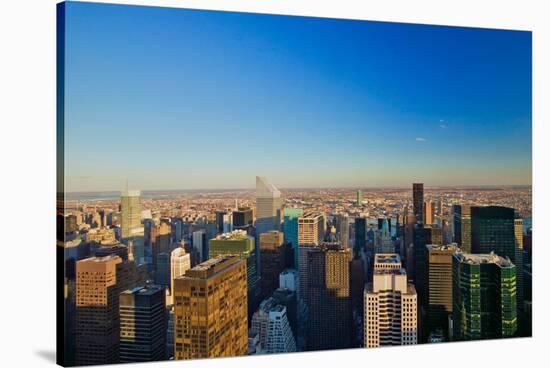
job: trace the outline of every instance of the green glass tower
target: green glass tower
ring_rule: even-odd
[[[209,258],[214,258],[218,256],[231,255],[239,257],[247,262],[247,283],[249,293],[255,291],[258,283],[258,276],[256,266],[255,251],[256,253],[255,242],[253,237],[247,235],[246,231],[240,230],[236,230],[232,232],[219,235],[215,238],[209,241]]]
[[[483,254],[454,253],[453,258],[453,339],[458,341],[512,337],[516,336],[518,324],[517,317],[516,294],[516,267],[509,259],[505,259],[493,253]]]
[[[283,213],[284,218],[283,227],[284,236],[286,241],[291,244],[291,248],[293,252],[293,268],[298,269],[298,218],[302,216],[303,212],[301,208],[284,208]]]

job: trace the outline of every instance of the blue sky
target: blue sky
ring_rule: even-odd
[[[527,32],[432,26],[148,7],[75,3],[68,3],[66,14],[66,111],[65,120],[66,190],[72,191],[119,190],[129,181],[131,187],[150,189],[253,188],[255,175],[268,176],[279,187],[374,186],[408,186],[415,180],[431,185],[531,184],[531,33]]]

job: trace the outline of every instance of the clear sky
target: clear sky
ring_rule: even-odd
[[[131,187],[145,189],[253,188],[256,175],[268,176],[279,187],[380,186],[409,186],[414,180],[436,185],[531,184],[531,86],[531,32],[526,32],[222,12],[68,2],[66,16],[66,71],[65,150],[67,191],[122,190],[128,178]]]

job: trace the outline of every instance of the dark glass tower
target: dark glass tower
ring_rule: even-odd
[[[494,254],[477,254],[455,253],[453,257],[453,339],[458,341],[512,337],[516,336],[518,324],[516,300],[516,266],[508,260]]]
[[[366,245],[366,219],[362,217],[359,217],[355,219],[355,243],[354,248],[357,250],[361,249],[365,249]]]
[[[471,247],[472,253],[487,253],[494,252],[500,256],[505,257],[509,257],[514,264],[516,260],[514,221],[514,209],[505,207],[493,206],[485,207],[471,207]]]
[[[424,192],[423,183],[413,183],[413,213],[416,218],[418,223],[419,222],[424,223],[423,212],[424,198],[423,196]]]

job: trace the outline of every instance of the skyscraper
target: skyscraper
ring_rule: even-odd
[[[208,242],[207,244],[206,237],[206,233],[204,230],[200,230],[192,233],[192,238],[193,248],[196,249],[199,254],[200,261],[202,262],[206,261],[209,257]]]
[[[356,217],[355,220],[355,240],[354,249],[356,250],[365,249],[366,247],[366,218],[362,217]]]
[[[121,224],[121,235],[123,240],[127,238],[131,237],[131,233],[132,229],[141,227],[141,213],[140,190],[128,190],[121,193],[121,209],[122,213]]]
[[[144,228],[141,222],[141,210],[140,191],[136,190],[128,190],[121,193],[121,242],[128,245],[130,240],[132,242],[133,250],[134,261],[139,264],[144,263],[144,247],[145,237]]]
[[[248,291],[249,312],[251,316],[257,304],[260,290],[259,286],[259,277],[256,266],[256,254],[255,239],[242,230],[234,230],[233,232],[221,234],[209,241],[209,249],[210,257],[213,258],[222,255],[228,255],[237,256],[246,261],[246,272]]]
[[[413,213],[416,218],[417,222],[424,223],[423,213],[424,195],[424,190],[423,183],[413,183]]]
[[[349,219],[347,215],[345,214],[341,214],[337,216],[339,240],[344,248],[348,248],[349,246]]]
[[[516,252],[515,259],[516,270],[517,270],[516,274],[517,298],[518,310],[523,310],[524,294],[524,289],[523,285],[524,281],[523,272],[523,219],[519,218],[515,218],[514,221],[515,247]]]
[[[267,338],[265,350],[267,354],[274,353],[296,352],[296,342],[287,317],[287,308],[282,305],[278,304],[269,310],[268,315],[268,325]]]
[[[364,300],[365,315],[364,320],[364,343],[367,348],[392,345],[409,345],[417,343],[417,298],[414,286],[407,283],[407,276],[405,270],[400,265],[399,255],[376,255],[373,282],[368,284],[365,289]]]
[[[287,247],[284,241],[284,236],[282,232],[278,231],[270,231],[265,233],[260,234],[260,257],[262,266],[261,271],[261,289],[264,297],[269,297],[278,288],[279,282],[279,274],[284,271],[286,267],[286,255]]]
[[[431,201],[426,201],[424,204],[424,223],[428,225],[430,225],[434,223],[435,208],[435,204]]]
[[[117,278],[117,266],[123,262],[120,257],[114,255],[100,258],[96,257],[89,258],[76,262],[76,365],[106,364],[117,363],[119,359],[119,294],[121,287],[116,283],[122,281]]]
[[[302,215],[298,220],[298,241],[299,245],[313,245],[311,244],[319,245],[323,241],[324,233],[324,219],[323,215],[319,213],[307,212]]]
[[[473,340],[512,337],[516,335],[517,329],[516,278],[516,268],[512,262],[493,253],[487,254],[478,254],[457,253],[453,254],[453,340]]]
[[[238,209],[233,211],[233,228],[236,229],[246,230],[249,226],[253,225],[253,209],[248,207],[238,207]]]
[[[284,237],[286,242],[290,243],[290,246],[293,252],[293,257],[294,261],[293,267],[297,269],[298,267],[298,218],[302,216],[302,208],[284,208],[283,213],[284,217],[283,224]]]
[[[308,271],[308,306],[310,326],[308,344],[308,350],[339,349],[352,347],[352,314],[350,282],[350,265],[352,258],[352,251],[348,248],[344,249],[339,243],[324,243],[307,253]]]
[[[483,254],[494,252],[500,256],[510,258],[513,264],[516,260],[516,243],[514,219],[515,219],[514,209],[505,207],[495,206],[489,206],[485,207],[471,207],[472,253]]]
[[[272,230],[280,230],[281,217],[282,213],[282,200],[280,191],[265,177],[256,176],[256,231],[257,237],[264,232]]]
[[[170,278],[170,304],[174,303],[173,297],[174,295],[174,286],[176,278],[185,274],[185,272],[191,268],[191,261],[190,254],[186,253],[184,248],[178,247],[172,251],[171,255]]]
[[[471,230],[471,207],[467,205],[462,205],[455,204],[453,207],[454,242],[460,247],[462,251],[468,253],[472,251],[471,242],[472,231]]]
[[[155,285],[149,285],[147,286],[141,286],[124,291],[120,294],[119,301],[120,331],[120,363],[126,363],[165,360],[166,337],[165,288]]]
[[[246,281],[246,262],[234,256],[221,256],[212,258],[189,270],[186,274],[175,279],[175,303],[174,307],[175,323],[175,359],[193,359],[215,357],[224,357],[246,355],[248,346],[247,288]]]
[[[362,192],[361,190],[357,190],[356,197],[356,204],[357,206],[361,206],[363,203],[363,197]]]
[[[428,273],[427,278],[428,288],[428,326],[425,330],[428,334],[439,329],[444,333],[444,336],[448,338],[448,318],[452,313],[452,290],[453,286],[452,269],[452,256],[459,249],[454,245],[435,245],[431,244],[426,246],[428,265]]]

